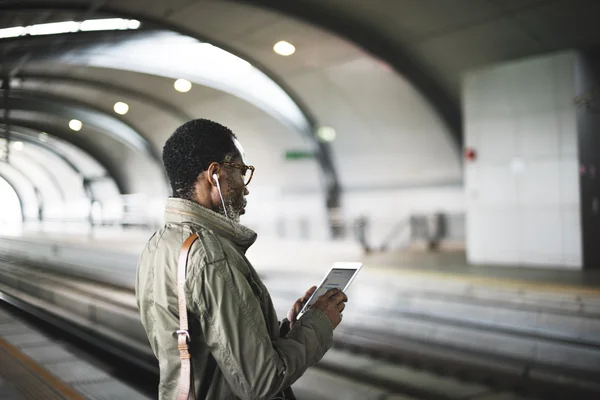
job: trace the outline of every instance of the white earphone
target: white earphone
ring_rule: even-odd
[[[225,205],[221,190],[218,176],[216,173],[212,175],[212,176],[216,183],[217,187],[225,214],[226,218],[228,218],[227,210]]]

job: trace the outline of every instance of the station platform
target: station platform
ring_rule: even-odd
[[[5,400],[22,400],[33,399],[56,400],[105,399],[121,399],[144,400],[148,398],[77,355],[69,349],[33,327],[6,310],[0,309],[0,399]]]
[[[344,313],[344,322],[336,331],[336,342],[343,354],[360,351],[376,355],[376,364],[390,356],[402,363],[414,363],[423,368],[485,382],[498,379],[500,387],[507,390],[523,384],[545,392],[566,394],[561,398],[586,398],[575,394],[600,395],[600,386],[596,378],[600,372],[600,289],[596,272],[505,267],[469,266],[461,249],[444,249],[432,253],[418,248],[367,255],[354,243],[304,242],[260,237],[247,254],[268,288],[279,316],[285,315],[291,304],[309,287],[320,281],[332,262],[362,260],[365,266],[348,292],[350,300]],[[83,237],[72,234],[36,234],[21,236],[0,236],[0,290],[50,313],[57,313],[74,324],[83,322],[87,328],[105,337],[110,337],[151,358],[135,303],[134,289],[136,264],[141,250],[152,232],[107,232]],[[355,380],[366,379],[364,372],[347,371],[351,360],[333,354],[323,360],[322,369],[330,368]],[[318,382],[322,373],[310,372],[299,388],[306,398],[327,398],[313,395],[313,379]],[[421,394],[424,389],[414,387],[413,378],[402,381],[403,376],[414,376],[406,372],[395,372],[388,380]],[[373,398],[381,399],[380,392],[375,390]],[[432,386],[428,377],[424,386]]]
[[[432,279],[449,279],[485,285],[528,288],[561,292],[566,291],[577,291],[597,293],[595,289],[600,289],[600,269],[585,270],[569,269],[557,267],[545,267],[492,265],[472,265],[467,262],[465,249],[458,247],[442,248],[437,251],[428,251],[418,245],[406,248],[384,252],[365,254],[358,244],[351,241],[333,242],[292,240],[263,237],[259,234],[258,241],[249,249],[248,256],[258,270],[301,269],[305,271],[327,268],[334,261],[362,261],[370,270],[379,270],[383,273],[421,274]],[[140,254],[153,231],[141,229],[133,229],[98,227],[91,231],[77,226],[71,228],[47,230],[34,229],[22,231],[6,232],[0,231],[0,254],[2,250],[2,239],[13,240],[27,245],[40,246],[55,245],[53,249],[60,249],[61,246],[129,255],[129,263]],[[289,257],[291,251],[295,257]]]
[[[522,288],[543,289],[561,292],[566,291],[576,291],[596,293],[600,293],[600,269],[584,270],[568,269],[556,267],[545,267],[493,265],[474,265],[467,262],[465,250],[458,248],[442,249],[438,251],[428,251],[419,247],[415,247],[383,253],[375,253],[364,257],[364,263],[391,272],[400,270],[406,273],[413,273],[440,279],[452,279],[479,284],[512,287],[521,286]]]

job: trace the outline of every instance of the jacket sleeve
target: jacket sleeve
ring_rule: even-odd
[[[279,328],[280,336],[283,337],[289,333],[290,329],[290,321],[286,318],[283,319],[283,320],[279,322]]]
[[[199,275],[191,282],[187,281],[192,300],[191,310],[199,319],[205,341],[235,395],[243,399],[267,399],[289,386],[302,376],[306,369],[320,360],[332,344],[333,336],[332,324],[325,314],[318,310],[308,310],[286,336],[273,341],[271,340],[260,305],[245,277],[235,268],[231,268],[224,259],[200,268]]]

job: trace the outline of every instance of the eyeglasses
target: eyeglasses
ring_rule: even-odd
[[[250,165],[231,163],[228,162],[224,162],[223,165],[235,168],[240,169],[243,177],[244,179],[244,185],[247,187],[252,179],[255,169],[255,167]]]

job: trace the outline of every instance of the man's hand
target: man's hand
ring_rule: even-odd
[[[318,299],[311,307],[320,310],[331,320],[334,329],[338,326],[342,318],[341,314],[345,308],[345,304],[348,300],[347,296],[339,289],[331,289],[321,296]]]
[[[315,291],[317,287],[314,286],[307,290],[303,297],[299,298],[290,309],[288,313],[287,317],[290,323],[290,330],[295,323],[297,319],[298,314],[302,309],[305,304]]]

